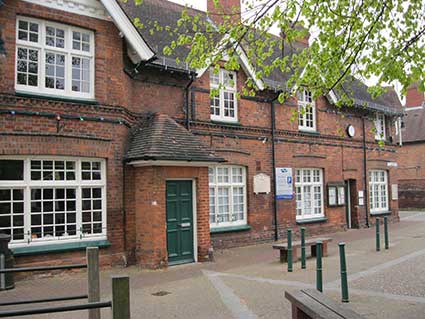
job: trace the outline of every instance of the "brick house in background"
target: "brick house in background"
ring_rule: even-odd
[[[400,165],[399,170],[399,184],[400,208],[407,209],[418,209],[425,208],[425,134],[422,128],[425,127],[425,97],[424,93],[419,91],[416,83],[408,89],[406,97],[405,113],[402,124],[401,133],[403,145],[399,153],[399,159]]]
[[[206,70],[193,70],[175,61],[188,53],[179,48],[172,57],[162,57],[162,49],[170,41],[168,33],[136,29],[132,22],[136,16],[145,24],[153,20],[163,25],[174,25],[184,8],[164,0],[145,0],[142,6],[110,0],[69,0],[65,1],[5,0],[0,12],[6,55],[0,64],[0,231],[12,234],[11,247],[19,264],[59,262],[83,258],[85,246],[101,247],[101,260],[104,264],[133,263],[150,268],[208,259],[209,249],[251,244],[281,238],[289,226],[297,232],[300,226],[305,226],[309,235],[353,227],[363,227],[373,222],[376,215],[387,215],[398,221],[398,200],[392,190],[398,181],[393,163],[397,160],[398,147],[393,141],[395,120],[402,114],[399,100],[392,90],[374,101],[367,92],[367,87],[354,78],[344,84],[344,89],[355,101],[355,107],[337,109],[338,91],[314,101],[307,87],[281,105],[276,102],[276,95],[285,85],[286,74],[277,72],[258,80],[242,48],[238,52],[243,66],[237,73],[222,69],[217,75]],[[252,77],[261,90],[256,97],[236,97],[247,77]],[[210,88],[224,84],[218,97],[210,98]],[[290,120],[293,111],[304,109],[295,123]],[[383,148],[377,144],[381,138],[386,142]],[[303,49],[305,42],[294,47]],[[189,9],[190,14],[201,13]]]

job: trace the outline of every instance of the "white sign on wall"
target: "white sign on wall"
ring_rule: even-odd
[[[271,180],[269,176],[263,173],[262,173],[255,175],[253,179],[254,181],[253,185],[254,187],[254,192],[255,194],[264,193],[268,194],[271,190]]]
[[[276,168],[276,199],[279,200],[289,200],[293,199],[293,185],[292,168]]]
[[[398,184],[392,184],[392,200],[398,200]]]

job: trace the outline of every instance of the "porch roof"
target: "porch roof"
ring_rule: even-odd
[[[144,116],[140,123],[137,127],[133,128],[130,139],[129,148],[124,159],[128,162],[133,161],[169,161],[202,162],[226,162],[223,158],[216,156],[213,152],[203,145],[199,138],[195,136],[167,115],[159,113],[152,113]]]

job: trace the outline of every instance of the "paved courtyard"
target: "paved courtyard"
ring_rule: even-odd
[[[271,244],[253,246],[215,252],[215,262],[172,267],[166,270],[154,271],[139,270],[136,266],[123,269],[117,268],[102,271],[102,299],[110,299],[110,276],[114,274],[129,274],[131,278],[131,290],[132,318],[271,318],[281,319],[290,318],[290,304],[283,296],[285,290],[293,290],[305,288],[313,288],[315,284],[315,260],[307,259],[307,270],[302,270],[299,262],[294,265],[294,273],[286,272],[286,264],[279,264],[277,253],[271,249]],[[329,257],[323,259],[324,293],[337,301],[340,299],[338,241],[346,241],[350,303],[343,305],[369,318],[404,318],[425,318],[425,212],[406,212],[401,214],[402,222],[390,226],[390,249],[375,253],[375,239],[374,228],[358,230],[352,230],[331,235],[334,239],[329,248]],[[0,301],[10,300],[82,294],[86,291],[85,273],[77,273],[19,281],[15,290],[0,293]],[[34,316],[31,318],[86,318],[86,311],[73,313]],[[102,318],[110,318],[108,310],[102,310]],[[5,310],[11,308],[1,307]]]

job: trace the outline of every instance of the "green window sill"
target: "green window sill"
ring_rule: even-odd
[[[251,226],[247,225],[240,225],[238,226],[233,226],[223,227],[211,228],[210,231],[211,234],[220,233],[233,232],[242,231],[246,231],[251,229]]]
[[[23,256],[43,254],[50,253],[57,253],[73,251],[80,250],[84,250],[88,247],[108,248],[112,244],[107,240],[98,240],[96,241],[82,241],[65,243],[57,244],[51,244],[36,246],[21,247],[11,248],[14,256]]]
[[[42,94],[32,93],[20,91],[16,91],[15,94],[19,97],[36,98],[45,99],[58,102],[80,103],[81,104],[95,105],[100,104],[94,99],[74,98],[72,97],[56,95]]]
[[[299,128],[298,132],[299,130],[299,134],[300,133],[308,135],[316,136],[320,136],[320,132],[313,130],[306,130]]]
[[[372,216],[376,216],[389,215],[393,212],[390,211],[385,211],[381,212],[377,212],[373,213],[371,211],[370,215]]]
[[[227,126],[231,126],[240,127],[243,125],[239,122],[225,121],[224,119],[223,121],[217,120],[211,120],[211,123],[219,125]]]
[[[316,223],[327,222],[328,220],[329,219],[325,217],[321,217],[319,218],[304,219],[298,220],[295,222],[298,224],[305,224]]]

